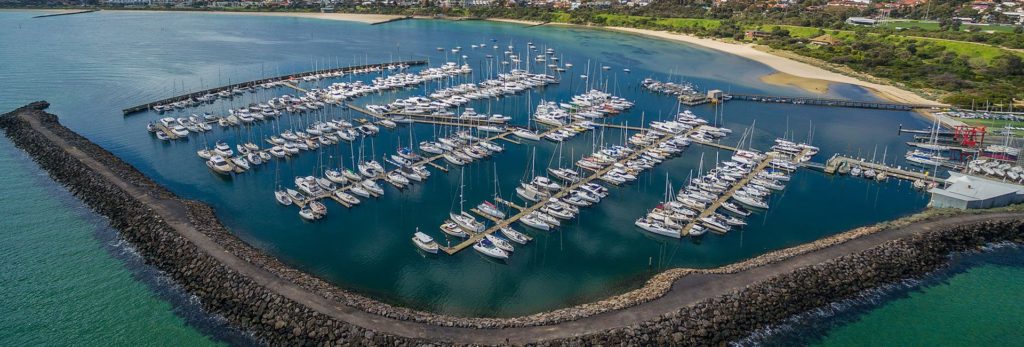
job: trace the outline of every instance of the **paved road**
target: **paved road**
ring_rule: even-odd
[[[139,188],[123,180],[99,162],[42,126],[36,118],[19,115],[35,129],[83,163],[160,214],[177,232],[229,268],[248,277],[283,296],[336,319],[379,332],[401,336],[459,343],[498,344],[509,342],[519,344],[584,335],[629,325],[639,321],[650,320],[683,307],[742,288],[749,284],[799,268],[870,248],[888,241],[951,224],[971,223],[989,220],[1004,220],[1024,218],[1019,213],[1007,213],[959,216],[936,221],[917,223],[904,228],[874,234],[771,264],[732,274],[701,274],[686,276],[676,281],[669,292],[661,298],[629,308],[600,314],[578,320],[543,326],[496,329],[477,329],[435,326],[416,322],[397,320],[373,314],[329,300],[275,275],[230,253],[220,245],[195,228],[188,220],[185,206],[178,201],[155,198]]]

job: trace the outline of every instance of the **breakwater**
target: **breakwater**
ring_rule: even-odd
[[[726,267],[704,270],[674,269],[655,276],[641,289],[594,303],[524,317],[508,318],[470,318],[443,316],[392,306],[343,290],[290,267],[249,246],[227,231],[218,221],[209,205],[180,199],[110,153],[59,124],[57,117],[43,111],[48,104],[39,101],[0,117],[0,126],[18,147],[28,152],[41,167],[109,221],[153,265],[200,299],[204,308],[270,344],[417,344],[432,341],[447,343],[497,344],[510,343],[600,344],[623,343],[646,344],[710,344],[734,340],[754,329],[777,322],[789,316],[854,294],[860,290],[925,273],[945,264],[946,254],[997,241],[1022,241],[1022,215],[1016,212],[975,215],[939,216],[932,220],[911,220],[889,226],[865,227],[808,244],[774,252]]]
[[[338,72],[347,73],[353,71],[374,68],[385,68],[389,66],[399,65],[416,66],[428,64],[427,60],[412,60],[410,61],[399,61],[382,63],[351,66],[302,72],[254,80],[222,86],[171,97],[147,103],[126,108],[122,110],[124,115],[127,115],[148,110],[157,105],[165,105],[187,100],[194,99],[209,94],[214,94],[224,91],[229,91],[240,88],[257,86],[266,83],[270,83],[283,81],[321,74],[337,73]]]
[[[82,14],[100,11],[100,9],[87,9],[89,10],[85,10],[73,12],[54,13],[52,14],[40,15],[32,17],[33,18],[45,18],[50,17],[65,16],[78,14]]]

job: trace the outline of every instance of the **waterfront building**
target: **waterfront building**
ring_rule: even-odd
[[[933,194],[928,206],[936,208],[979,209],[1000,207],[1016,203],[1024,202],[1024,186],[951,171],[945,188],[933,188],[928,191]]]

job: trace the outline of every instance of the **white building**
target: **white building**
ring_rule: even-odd
[[[961,173],[950,172],[950,177],[947,181],[948,185],[944,188],[933,188],[928,191],[933,194],[928,206],[938,208],[977,209],[1000,207],[1024,201],[1024,186]]]

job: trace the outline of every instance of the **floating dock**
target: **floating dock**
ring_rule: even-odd
[[[716,212],[722,204],[730,199],[734,193],[745,186],[771,163],[775,159],[777,158],[775,153],[769,151],[762,160],[757,164],[753,170],[740,180],[733,185],[725,192],[721,195],[707,207],[697,216],[687,223],[681,230],[681,235],[688,235],[693,226],[700,222],[701,218],[709,217]],[[793,157],[793,162],[798,163],[799,159],[808,153],[808,149],[804,149],[801,153]],[[707,229],[719,234],[720,232],[711,228]]]
[[[945,179],[939,178],[926,172],[920,172],[908,170],[901,168],[896,168],[886,165],[848,157],[839,155],[835,155],[826,162],[824,169],[824,173],[835,174],[841,165],[851,166],[856,165],[864,169],[872,169],[879,173],[884,173],[888,176],[913,181],[919,181],[941,183],[945,183]]]
[[[398,61],[382,63],[341,67],[337,68],[303,72],[243,82],[199,91],[176,96],[139,105],[123,109],[123,114],[127,115],[151,109],[154,105],[165,105],[180,101],[187,100],[202,96],[208,94],[214,94],[226,90],[230,91],[238,88],[255,86],[266,83],[278,82],[326,73],[344,72],[345,73],[356,70],[360,70],[370,68],[383,68],[392,65],[402,65],[415,66],[428,64],[426,60],[413,60],[411,61]]]

